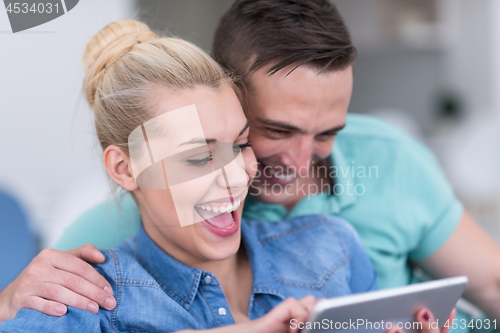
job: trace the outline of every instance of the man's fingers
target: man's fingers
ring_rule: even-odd
[[[24,301],[23,307],[26,308],[36,310],[50,316],[61,316],[67,313],[67,307],[63,304],[56,302],[44,299],[40,297],[36,296],[31,296]]]
[[[104,255],[93,245],[89,243],[86,244],[77,248],[66,251],[66,252],[75,256],[90,263],[96,264],[98,263],[102,263],[105,259]]]
[[[111,287],[106,279],[102,276],[88,263],[78,258],[71,254],[55,250],[45,249],[40,255],[40,259],[41,263],[34,264],[30,266],[31,275],[50,276],[50,280],[44,281],[50,284],[60,284],[73,293],[59,293],[56,299],[47,292],[43,295],[37,295],[46,298],[85,310],[87,309],[89,300],[83,304],[85,298],[96,303],[103,308],[110,310],[115,307],[116,301],[112,296],[113,292]],[[53,273],[49,274],[43,274],[43,269],[47,264],[51,265],[55,268]],[[93,246],[86,246],[86,251],[90,250]],[[90,309],[94,308],[91,303]]]
[[[49,259],[54,267],[62,271],[69,272],[82,278],[112,295],[114,294],[107,280],[101,275],[88,263],[68,253],[56,251],[56,253],[52,253],[50,259]],[[66,286],[74,292],[80,293],[77,283]],[[49,282],[53,282],[57,283],[57,281],[46,281]],[[94,301],[99,302],[95,298]]]
[[[97,313],[99,309],[99,305],[95,302],[84,296],[77,294],[61,285],[49,283],[45,283],[39,291],[39,296],[45,299],[49,299],[55,302],[63,303],[70,306],[95,313]]]
[[[93,310],[92,305],[88,305],[89,301],[93,301],[94,305],[96,303],[101,307],[108,310],[112,310],[116,306],[116,301],[112,295],[83,278],[74,274],[63,271],[59,271],[53,286],[61,287],[64,291],[57,289],[53,289],[53,295],[49,290],[47,298],[75,307],[93,312],[98,312]],[[41,295],[43,297],[47,296]]]

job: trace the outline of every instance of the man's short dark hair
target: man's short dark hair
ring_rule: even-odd
[[[268,73],[273,74],[290,65],[297,65],[293,68],[306,64],[322,71],[342,70],[353,64],[356,54],[348,29],[336,7],[329,0],[237,0],[222,17],[216,30],[212,50],[214,58],[237,75],[242,76],[255,71],[264,66],[274,64]]]

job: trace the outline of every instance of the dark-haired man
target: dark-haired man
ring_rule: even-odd
[[[244,214],[246,218],[270,222],[304,214],[333,214],[344,218],[356,228],[379,274],[380,287],[404,285],[414,281],[412,264],[419,266],[434,277],[467,275],[470,281],[465,296],[493,317],[500,319],[500,265],[496,260],[500,255],[500,248],[470,217],[455,197],[436,160],[426,148],[392,127],[371,117],[346,115],[352,91],[352,67],[356,55],[347,28],[335,7],[328,0],[238,0],[222,18],[214,38],[213,57],[241,77],[244,84],[242,103],[251,125],[250,138],[259,163],[259,176],[252,185],[253,198],[247,200]],[[115,303],[105,304],[110,296],[102,289],[108,284],[77,256],[93,263],[103,259],[88,245],[73,255],[56,251],[48,252],[36,260],[47,283],[62,285],[62,292],[53,297],[55,302],[44,301],[29,303],[29,299],[42,294],[43,284],[30,286],[35,279],[25,275],[19,278],[1,294],[3,308],[0,319],[10,318],[21,307],[31,307],[52,315],[58,315],[57,308],[62,303],[85,309],[89,304],[112,307]],[[120,215],[115,208],[103,205],[90,211],[68,229],[58,248],[64,249],[90,242],[98,246],[108,247],[135,233],[139,221],[138,212],[130,195],[122,199],[123,210]],[[63,281],[75,281],[77,287]]]

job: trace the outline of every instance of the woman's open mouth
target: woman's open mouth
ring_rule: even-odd
[[[202,222],[207,228],[210,232],[220,237],[228,237],[234,234],[238,231],[239,227],[239,222],[238,209],[236,208],[235,210],[230,212],[220,213],[209,212],[198,207],[195,207],[195,210],[200,217],[203,221]]]
[[[238,210],[244,198],[244,195],[240,195],[238,199],[228,202],[230,200],[218,200],[194,206],[196,212],[199,216],[209,231],[218,236],[223,237],[227,237],[232,235],[238,231],[239,227],[239,217]],[[225,202],[216,202],[218,201],[227,201]]]

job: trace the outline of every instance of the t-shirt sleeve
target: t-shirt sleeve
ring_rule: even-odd
[[[137,206],[130,193],[122,193],[117,200],[113,199],[107,201],[92,208],[83,214],[66,229],[54,248],[60,250],[65,251],[83,245],[87,243],[91,243],[99,248],[110,248],[114,247],[126,239],[136,234],[141,220]]]
[[[463,206],[456,197],[453,190],[437,160],[429,150],[421,144],[415,141],[410,141],[403,148],[401,164],[398,169],[399,173],[401,197],[401,211],[404,216],[403,220],[416,226],[415,233],[407,236],[419,240],[414,249],[409,252],[409,259],[416,261],[421,260],[431,255],[442,246],[454,231],[460,222],[463,211]]]

